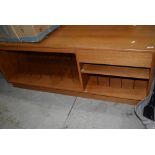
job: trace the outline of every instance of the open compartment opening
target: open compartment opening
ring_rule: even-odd
[[[14,70],[15,74],[14,74],[10,77],[10,81],[14,84],[24,84],[36,86],[40,86],[54,88],[58,89],[73,90],[80,90],[80,85],[76,63],[75,55],[73,54],[52,53],[38,52],[14,52],[12,57],[11,57],[12,53],[8,51],[8,55],[10,55],[12,66]]]
[[[90,93],[95,94],[109,96],[117,97],[122,98],[132,99],[139,100],[143,99],[146,95],[147,92],[148,80],[135,79],[118,77],[107,76],[95,75],[86,75],[88,76],[87,81],[88,79],[85,89],[85,91]]]
[[[147,94],[147,91],[149,79],[150,69],[148,68],[142,68],[132,67],[122,66],[102,65],[96,64],[80,63],[81,71],[84,83],[85,91],[93,94],[109,96],[131,99],[140,100],[144,98]]]

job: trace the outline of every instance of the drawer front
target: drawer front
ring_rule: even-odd
[[[79,61],[79,62],[90,63],[103,64],[114,65],[125,66],[138,67],[142,67],[151,68],[152,56],[152,54],[151,53],[137,52],[131,52],[109,51],[104,51],[82,50],[78,50],[77,53],[77,57]]]

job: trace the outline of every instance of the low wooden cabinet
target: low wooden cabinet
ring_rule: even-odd
[[[71,41],[67,43],[62,47],[62,38],[66,41],[68,38],[64,37],[66,32],[71,33],[71,29],[69,32],[67,26],[65,31],[64,27],[59,29],[46,40],[41,43],[36,44],[32,43],[0,43],[0,69],[7,80],[15,86],[31,89],[47,91],[60,93],[79,96],[110,100],[115,101],[120,101],[128,103],[136,103],[144,98],[148,95],[154,73],[154,51],[147,50],[143,49],[139,50],[129,49],[104,49],[104,45],[101,50],[87,45],[84,49],[81,41],[80,47],[76,47],[76,43]],[[59,35],[60,32],[64,32],[60,36]],[[53,44],[49,44],[53,42]]]

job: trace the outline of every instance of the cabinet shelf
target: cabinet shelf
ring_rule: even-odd
[[[143,68],[126,67],[111,66],[103,65],[86,64],[83,64],[81,71],[83,73],[93,74],[106,75],[112,76],[127,77],[134,78],[145,79],[149,79],[149,69]]]

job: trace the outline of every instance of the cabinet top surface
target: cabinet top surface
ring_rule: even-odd
[[[1,42],[0,45],[0,50],[7,50],[8,47],[18,48],[18,50],[21,48],[31,48],[32,50],[36,48],[42,48],[65,49],[73,49],[73,50],[77,48],[86,49],[105,49],[126,50],[149,51],[147,52],[152,51],[151,52],[155,50],[155,26],[69,26],[65,25],[67,26],[62,26],[55,31],[42,41],[38,43],[9,43]]]

